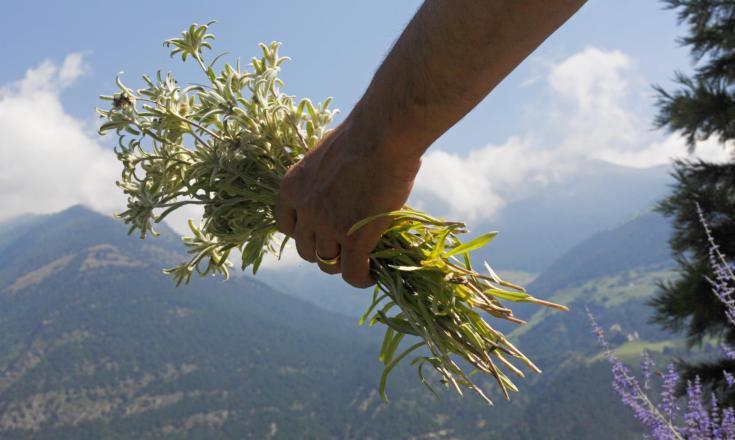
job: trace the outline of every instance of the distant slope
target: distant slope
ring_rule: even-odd
[[[390,393],[407,397],[395,403],[405,426],[390,424],[392,416],[376,398],[375,387],[380,371],[376,357],[379,341],[376,334],[356,327],[354,322],[278,293],[259,282],[245,279],[231,281],[197,280],[190,286],[176,289],[158,267],[179,260],[171,249],[178,249],[178,240],[163,228],[163,238],[143,241],[126,236],[124,224],[77,207],[42,219],[32,227],[16,229],[16,239],[0,253],[0,438],[68,439],[107,438],[385,438],[398,431],[404,436],[429,434],[441,427],[432,416],[409,408],[412,395],[428,401],[428,397],[412,375],[404,394],[392,387]]]
[[[0,439],[139,439],[177,438],[432,439],[628,439],[639,427],[610,391],[608,365],[590,361],[598,351],[581,311],[585,301],[602,312],[600,319],[607,326],[622,316],[638,316],[652,272],[629,273],[628,281],[613,275],[575,284],[554,293],[573,302],[572,313],[554,313],[531,322],[526,331],[517,333],[521,348],[539,363],[546,373],[516,380],[523,393],[504,403],[485,379],[497,406],[488,409],[471,395],[461,400],[446,392],[438,402],[419,384],[411,366],[400,367],[389,381],[390,404],[381,403],[374,390],[381,369],[376,357],[381,339],[375,329],[357,329],[354,321],[327,312],[277,292],[257,281],[245,278],[224,283],[213,279],[197,280],[190,286],[175,290],[168,278],[160,274],[160,267],[179,261],[180,242],[164,227],[160,238],[142,241],[125,235],[124,224],[78,207],[25,224],[5,228],[14,238],[0,252]]]
[[[527,287],[535,294],[569,306],[570,312],[558,313],[524,307],[517,309],[529,322],[511,333],[511,338],[534,355],[545,376],[534,391],[553,398],[532,400],[523,410],[528,418],[527,438],[548,438],[540,426],[546,421],[561,417],[573,427],[582,419],[591,424],[599,424],[600,428],[596,433],[564,432],[562,427],[555,431],[555,438],[599,438],[615,435],[603,427],[606,417],[615,417],[618,406],[614,403],[607,403],[613,412],[608,416],[593,410],[600,404],[590,399],[591,394],[601,401],[617,400],[611,389],[612,372],[591,329],[586,310],[590,310],[605,331],[608,341],[618,354],[635,369],[641,359],[641,351],[647,349],[662,362],[671,362],[674,358],[688,356],[682,335],[672,335],[649,323],[652,311],[645,303],[657,289],[657,283],[675,276],[667,242],[671,230],[668,221],[658,214],[648,213],[618,227],[596,234],[573,248],[551,265]],[[571,412],[560,411],[559,408],[573,407],[579,410]],[[630,434],[630,438],[639,438],[640,434]]]
[[[498,230],[499,234],[487,248],[477,252],[476,261],[487,260],[496,270],[536,272],[547,271],[552,264],[582,242],[597,233],[616,228],[634,218],[650,211],[651,206],[667,193],[670,181],[669,168],[665,166],[643,169],[625,167],[589,159],[575,176],[559,183],[551,183],[521,199],[508,204],[497,219],[471,223],[468,238],[485,231]],[[359,316],[369,303],[369,293],[350,288],[337,277],[326,276],[313,265],[304,264],[300,267],[288,268],[288,277],[279,269],[262,269],[259,277],[280,290],[327,309],[352,316]],[[656,240],[657,250],[666,247],[666,240],[658,239],[668,231],[663,227],[651,232],[658,235],[647,240]],[[441,205],[437,201],[425,207],[432,213],[442,212]],[[592,265],[604,273],[605,267],[589,260]],[[638,261],[631,261],[632,268]]]
[[[649,323],[652,311],[645,302],[656,292],[658,282],[675,277],[673,261],[667,243],[671,230],[668,220],[656,213],[646,213],[620,226],[594,235],[573,248],[542,273],[528,286],[528,290],[539,296],[567,305],[571,311],[567,313],[555,314],[525,306],[518,309],[521,316],[529,320],[528,324],[511,333],[521,345],[529,348],[553,363],[563,358],[567,352],[596,353],[600,350],[591,334],[585,309],[589,308],[607,331],[613,345],[635,341],[639,348],[661,341],[671,341],[681,338],[665,332]],[[653,345],[662,348],[678,344]],[[537,338],[540,333],[545,338]]]
[[[625,167],[589,159],[575,176],[560,183],[552,183],[543,189],[523,199],[511,203],[503,209],[498,219],[474,225],[474,231],[497,230],[501,232],[483,256],[498,269],[521,270],[532,272],[541,272],[574,246],[593,234],[619,225],[647,210],[667,193],[670,179],[668,166],[640,169]]]
[[[1,222],[0,223],[0,252],[9,244],[15,241],[18,235],[31,228],[38,222],[43,221],[44,216],[38,215],[27,214],[7,219]]]
[[[528,289],[541,294],[550,294],[574,283],[578,284],[589,280],[630,270],[644,268],[673,268],[673,262],[668,244],[672,229],[668,220],[658,213],[648,212],[620,226],[597,233],[576,245],[554,262],[529,285]]]

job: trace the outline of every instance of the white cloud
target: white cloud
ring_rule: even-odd
[[[472,151],[464,157],[439,150],[430,152],[424,157],[422,166],[414,187],[417,206],[433,201],[438,201],[447,207],[450,215],[470,221],[480,218],[491,217],[502,208],[509,199],[520,197],[538,187],[560,179],[570,170],[568,164],[562,161],[556,161],[556,154],[538,149],[534,140],[530,138],[511,137],[502,146],[491,145]]]
[[[60,210],[74,204],[82,203],[106,213],[119,210],[124,204],[124,198],[114,183],[119,174],[119,167],[112,151],[102,148],[87,131],[83,123],[66,113],[60,101],[60,93],[82,75],[87,70],[82,53],[68,55],[60,67],[50,61],[45,61],[35,68],[28,70],[22,80],[0,88],[0,130],[3,134],[0,144],[0,219],[23,213],[46,213]]]
[[[685,144],[679,135],[665,135],[650,130],[651,111],[650,88],[635,69],[635,62],[623,52],[588,48],[555,64],[546,64],[546,75],[534,74],[533,81],[527,81],[520,87],[546,87],[548,98],[540,106],[546,119],[499,145],[488,145],[463,155],[435,149],[427,154],[416,183],[412,203],[418,206],[439,202],[450,216],[470,220],[493,217],[509,202],[519,199],[545,185],[560,181],[571,175],[584,160],[597,159],[625,166],[643,168],[667,163],[673,158],[687,156]],[[0,220],[22,213],[49,213],[81,202],[104,213],[118,212],[125,204],[124,197],[114,183],[121,171],[112,151],[101,146],[83,123],[66,113],[60,100],[60,93],[88,71],[82,53],[68,55],[60,65],[47,60],[27,72],[22,80],[0,87],[0,181]],[[186,219],[201,219],[201,210],[194,207],[176,212],[166,221],[179,233],[189,235]],[[727,152],[713,139],[699,144],[698,155],[708,160],[727,160]],[[264,267],[293,267],[302,264],[293,246],[289,246],[281,262],[268,258]]]
[[[88,67],[84,62],[84,54],[80,53],[72,53],[66,57],[59,71],[58,79],[61,86],[65,87],[73,83],[78,78],[88,72]]]
[[[201,221],[204,211],[203,207],[200,205],[185,205],[168,214],[164,221],[167,224],[179,234],[183,236],[192,236],[192,233],[188,225],[189,218],[193,221],[196,226],[200,226]]]
[[[121,212],[125,205],[125,197],[114,182],[119,179],[121,168],[112,151],[99,145],[95,134],[90,134],[84,124],[65,112],[60,99],[60,93],[88,71],[83,54],[75,53],[67,56],[60,66],[48,60],[27,71],[23,79],[0,88],[0,132],[4,133],[0,141],[0,220],[24,213],[52,213],[80,203],[106,214]],[[191,217],[198,225],[202,216],[202,207],[189,205],[175,211],[164,220],[178,233],[185,236],[191,235],[187,222]],[[303,264],[294,247],[289,245],[280,262],[270,255],[263,262],[264,267],[293,267]],[[231,259],[239,268],[239,255]]]
[[[582,109],[587,110],[603,107],[614,110],[616,100],[626,92],[628,85],[625,74],[631,67],[633,62],[627,55],[617,50],[607,52],[593,47],[589,47],[571,56],[560,63],[552,67],[548,77],[548,81],[552,88],[562,97],[575,100]]]
[[[262,268],[278,270],[300,268],[308,268],[311,264],[302,259],[298,254],[293,240],[289,240],[280,259],[276,256],[271,254],[266,254],[261,265]],[[239,257],[234,260],[239,263]]]
[[[604,149],[596,153],[596,158],[620,165],[636,168],[646,168],[666,164],[676,159],[690,157],[687,151],[685,138],[678,134],[671,134],[661,141],[652,143],[643,149]],[[698,142],[695,157],[712,162],[724,162],[730,159],[728,152],[715,138],[710,138],[704,141]]]
[[[563,134],[564,139],[562,148],[582,154],[589,154],[594,150],[604,147],[619,148],[631,145],[641,141],[642,128],[639,122],[642,116],[645,120],[645,126],[650,125],[647,118],[634,112],[630,98],[645,98],[640,96],[639,90],[630,90],[639,83],[632,59],[620,51],[603,51],[596,48],[589,47],[552,66],[548,75],[548,84],[551,93],[548,105],[554,118],[553,123]]]
[[[619,50],[608,51],[589,47],[555,64],[547,66],[545,100],[538,105],[535,112],[541,115],[525,132],[511,137],[501,145],[488,145],[461,156],[436,149],[425,156],[411,202],[418,208],[437,201],[446,208],[444,214],[469,220],[494,217],[508,202],[521,198],[542,186],[559,181],[571,175],[586,161],[592,159],[605,161],[628,167],[645,168],[669,163],[673,159],[689,156],[683,137],[651,130],[652,104],[650,85],[637,71],[635,61]],[[729,159],[727,153],[713,138],[698,144],[696,155],[707,160],[720,161]],[[525,88],[542,84],[534,74],[533,80],[521,82],[520,87]]]

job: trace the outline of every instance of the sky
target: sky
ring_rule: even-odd
[[[33,3],[5,0],[0,17],[3,64],[0,77],[0,220],[25,212],[46,213],[81,202],[105,213],[119,211],[125,200],[113,183],[120,172],[111,149],[113,142],[96,135],[99,122],[94,112],[100,94],[115,92],[114,77],[121,71],[128,86],[139,86],[141,74],[172,70],[181,78],[193,80],[195,71],[170,58],[161,41],[177,35],[192,22],[218,21],[211,30],[218,36],[215,48],[246,60],[257,53],[257,42],[282,41],[282,53],[293,58],[283,69],[284,92],[320,101],[331,95],[343,118],[361,96],[373,73],[421,2],[411,0],[358,2],[332,1],[223,1],[215,3],[186,1],[66,2],[37,1]],[[687,153],[680,136],[651,129],[655,110],[652,83],[671,88],[675,70],[691,71],[689,52],[675,41],[686,31],[677,25],[675,14],[656,1],[624,0],[591,0],[500,84],[483,102],[435,143],[426,155],[411,201],[420,208],[437,200],[439,213],[469,220],[493,218],[510,202],[537,188],[568,178],[592,159],[638,168],[659,166]],[[713,141],[704,141],[697,152],[707,159],[724,160],[724,150]],[[182,232],[185,213],[174,219],[173,226]]]

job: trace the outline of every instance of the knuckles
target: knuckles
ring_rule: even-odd
[[[321,270],[323,272],[330,275],[335,275],[340,273],[340,269],[339,265],[329,265],[319,264],[319,267]]]
[[[291,237],[293,236],[293,225],[286,219],[282,218],[282,215],[276,214],[275,219],[275,225],[277,230],[281,233]]]
[[[368,276],[364,276],[359,274],[355,274],[348,272],[343,272],[342,275],[343,280],[354,287],[362,289],[370,287],[374,285],[374,281]]]
[[[315,250],[309,249],[303,239],[296,238],[296,248],[298,253],[300,257],[308,262],[313,263],[317,261],[315,257]]]
[[[297,251],[301,258],[310,263],[314,263],[317,262],[316,258],[311,254],[307,252],[301,247],[297,246]]]

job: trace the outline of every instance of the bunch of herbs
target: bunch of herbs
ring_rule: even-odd
[[[241,255],[241,269],[251,268],[255,274],[267,252],[280,256],[288,240],[276,231],[274,211],[280,180],[308,151],[318,145],[335,113],[329,109],[330,98],[319,104],[284,94],[278,72],[286,57],[279,56],[279,43],[261,44],[262,56],[251,60],[249,69],[243,69],[239,62],[214,69],[220,55],[207,64],[203,55],[215,38],[208,30],[212,22],[203,25],[193,24],[178,37],[165,41],[172,55],[195,62],[203,74],[205,84],[180,85],[171,73],[143,77],[145,87],[136,91],[125,86],[118,77],[118,93],[101,97],[112,105],[98,111],[104,120],[100,133],[114,132],[118,140],[116,154],[124,169],[118,185],[128,197],[127,209],[119,215],[142,238],[156,234],[154,226],[174,211],[191,204],[204,208],[200,224],[189,221],[192,236],[183,239],[191,259],[165,271],[179,284],[188,282],[195,271],[200,275],[220,274],[227,278],[234,250]],[[535,372],[541,371],[499,331],[492,326],[484,316],[522,323],[502,301],[534,303],[563,310],[563,306],[537,299],[515,285],[501,279],[486,263],[486,275],[472,268],[470,253],[488,244],[497,233],[486,233],[464,243],[458,237],[467,230],[463,223],[441,220],[407,207],[366,219],[354,225],[350,233],[378,217],[391,216],[392,223],[371,255],[371,269],[377,281],[372,302],[359,323],[387,326],[379,357],[384,366],[378,389],[384,400],[387,374],[412,352],[421,382],[434,392],[424,372],[425,366],[435,370],[442,384],[462,394],[462,388],[473,390],[490,405],[491,400],[470,377],[477,371],[493,377],[507,399],[509,391],[518,391],[506,371],[522,377],[524,373],[512,361],[519,362]],[[472,366],[472,374],[465,371],[466,365]]]

